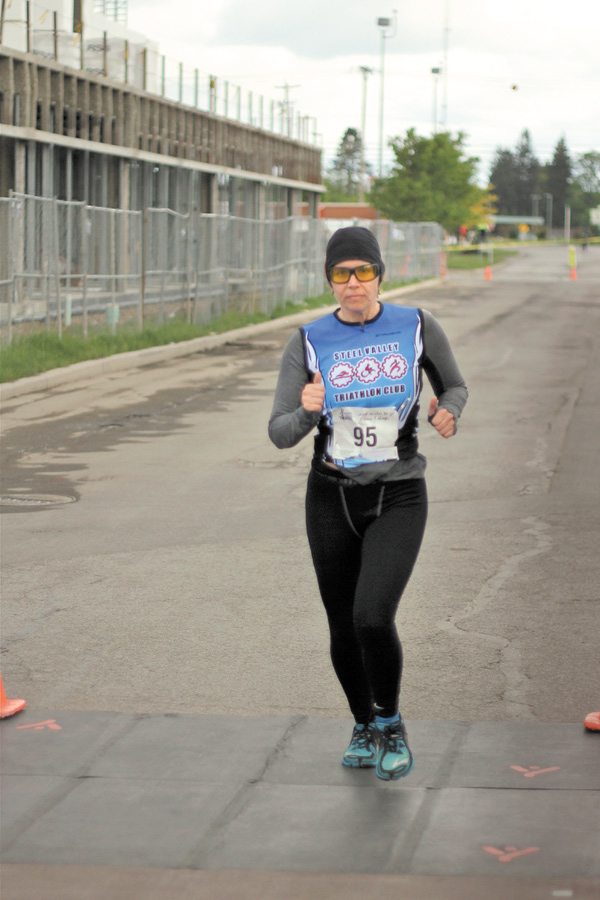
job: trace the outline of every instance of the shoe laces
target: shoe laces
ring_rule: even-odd
[[[402,752],[407,749],[406,744],[406,734],[402,721],[385,727],[381,732],[382,741],[388,751],[395,752]]]
[[[351,746],[358,749],[366,749],[369,744],[373,743],[373,735],[371,726],[366,726],[356,725],[354,728],[351,742]]]

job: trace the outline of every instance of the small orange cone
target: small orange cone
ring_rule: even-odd
[[[4,718],[9,717],[22,710],[26,705],[26,701],[22,699],[7,699],[4,689],[1,677],[0,675],[0,718]]]
[[[585,728],[591,731],[596,731],[600,732],[600,712],[592,712],[587,715],[584,720],[584,724]]]
[[[491,266],[487,265],[484,270],[485,280],[491,281],[492,279]]]
[[[570,276],[571,280],[577,280],[577,274],[576,269],[573,265],[570,270]]]

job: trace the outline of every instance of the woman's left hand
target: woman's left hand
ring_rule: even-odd
[[[442,407],[438,409],[438,401],[435,396],[430,403],[428,413],[428,420],[443,438],[447,438],[452,437],[456,431],[456,426],[454,416],[449,411]]]

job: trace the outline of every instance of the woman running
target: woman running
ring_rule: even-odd
[[[408,774],[414,765],[399,704],[403,656],[395,622],[396,611],[420,549],[427,517],[426,460],[418,451],[417,430],[423,370],[427,375],[436,396],[430,403],[428,420],[443,438],[453,437],[468,392],[443,330],[432,315],[423,310],[382,303],[378,298],[385,268],[377,239],[367,228],[349,227],[336,230],[326,248],[325,272],[339,309],[295,331],[284,352],[270,421],[269,436],[278,448],[290,448],[317,428],[306,499],[306,521],[309,544],[330,631],[332,663],[356,721],[350,743],[342,758],[343,766],[374,767],[379,778],[392,781]]]

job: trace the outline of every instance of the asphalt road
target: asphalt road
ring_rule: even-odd
[[[345,717],[346,704],[329,665],[327,631],[304,536],[303,497],[311,450],[310,438],[293,450],[279,451],[269,443],[266,430],[281,351],[292,330],[289,326],[185,357],[73,381],[6,400],[2,417],[2,674],[9,696],[24,697],[31,708]],[[397,615],[406,658],[401,707],[407,719],[580,722],[585,713],[600,706],[598,651],[600,492],[597,463],[600,447],[600,246],[580,254],[577,281],[570,280],[567,248],[535,247],[493,269],[493,281],[485,282],[482,272],[453,274],[443,285],[404,296],[402,302],[431,309],[447,330],[471,393],[456,437],[446,442],[424,423],[420,447],[429,459],[430,518],[421,557]]]

